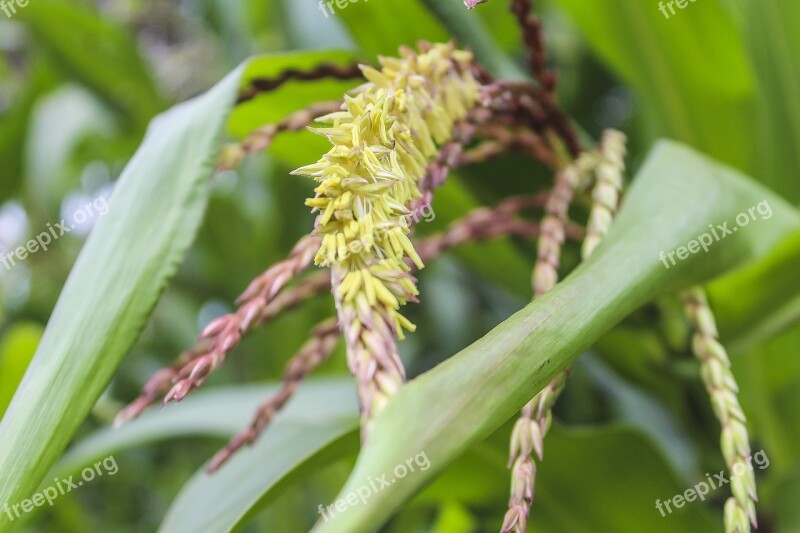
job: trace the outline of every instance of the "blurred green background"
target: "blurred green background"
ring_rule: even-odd
[[[10,251],[93,199],[107,196],[155,114],[205,90],[250,55],[342,49],[367,62],[418,39],[443,40],[455,37],[497,73],[519,77],[525,64],[518,30],[504,0],[494,0],[469,13],[458,0],[363,0],[326,17],[315,0],[40,1],[0,21],[0,251]],[[593,139],[605,128],[619,128],[629,136],[629,166],[633,175],[656,137],[676,138],[758,179],[796,205],[800,202],[800,64],[800,37],[791,24],[800,19],[800,8],[791,0],[700,0],[666,20],[653,0],[549,0],[539,2],[553,63],[559,71],[559,101]],[[718,429],[688,347],[688,328],[676,299],[666,297],[630,317],[581,358],[556,409],[557,423],[547,440],[532,517],[532,531],[720,531],[724,489],[663,519],[655,508],[655,498],[668,499],[724,467],[718,448]],[[134,398],[147,378],[190,346],[207,321],[227,311],[251,279],[283,256],[314,221],[302,203],[313,187],[305,178],[288,176],[289,171],[320,156],[325,144],[306,132],[288,134],[266,154],[249,158],[239,170],[215,176],[213,197],[195,245],[160,302],[148,327],[75,441],[106,428],[120,407]],[[723,337],[742,340],[732,354],[755,451],[763,449],[772,462],[756,475],[760,485],[762,531],[800,532],[800,367],[796,313],[750,338],[735,327],[735,309],[717,308]],[[420,276],[422,302],[407,309],[419,330],[400,345],[410,377],[430,368],[478,338],[528,301],[532,243],[509,240],[460,249],[430,264]],[[30,531],[155,531],[184,485],[225,440],[215,436],[175,432],[174,436],[116,452],[118,474],[98,480],[28,518],[22,529]],[[452,466],[387,526],[387,531],[496,531],[502,520],[508,494],[507,425]],[[43,253],[37,253],[10,269],[0,267],[0,415],[4,411],[30,358],[93,220],[89,220]],[[331,298],[322,296],[249,336],[205,387],[237,390],[237,385],[274,382],[315,323],[333,313]],[[431,234],[476,206],[548,186],[545,170],[513,155],[454,175],[433,204],[437,220],[420,226],[420,234]],[[350,457],[308,472],[238,526],[243,531],[307,531],[345,479],[357,452],[353,445]],[[294,81],[234,113],[230,135],[239,136],[317,100],[332,99],[354,84],[335,82],[309,85]],[[342,348],[317,374],[347,375]],[[747,293],[729,293],[721,285],[711,303],[747,301]],[[575,265],[578,249],[567,248],[565,264]],[[797,239],[781,253],[797,258]]]

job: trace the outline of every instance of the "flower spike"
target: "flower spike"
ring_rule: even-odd
[[[419,269],[424,266],[409,238],[410,227],[408,206],[423,196],[421,185],[427,165],[438,155],[439,147],[451,140],[455,126],[479,101],[479,85],[471,73],[472,54],[456,50],[452,44],[421,45],[422,53],[402,48],[400,58],[380,58],[382,70],[363,66],[362,71],[368,81],[355,96],[346,97],[342,110],[321,118],[328,127],[311,130],[328,139],[333,146],[318,162],[298,169],[294,173],[308,176],[320,183],[306,204],[319,214],[315,231],[323,240],[314,260],[317,265],[331,267],[333,292],[347,348],[349,365],[358,382],[363,423],[364,427],[404,382],[405,374],[398,356],[395,339],[403,338],[403,330],[413,330],[414,326],[400,313],[400,307],[417,297],[416,281],[408,272],[407,258]]]

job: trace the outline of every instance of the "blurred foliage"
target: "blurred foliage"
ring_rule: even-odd
[[[268,55],[250,64],[248,75],[272,75],[286,66],[308,66],[324,58],[345,61],[352,56],[368,62],[416,39],[443,40],[453,36],[471,47],[492,71],[511,77],[523,77],[524,57],[517,28],[503,0],[494,0],[469,13],[459,0],[376,0],[354,3],[325,18],[315,0],[95,0],[38,0],[11,18],[0,18],[0,250],[11,250],[75,210],[75,206],[110,191],[157,113],[210,87],[253,53]],[[560,70],[559,96],[566,109],[591,138],[610,126],[629,134],[632,176],[656,137],[673,137],[752,176],[797,206],[800,201],[800,77],[796,0],[702,0],[666,20],[653,2],[634,0],[550,0],[540,2],[553,63]],[[536,531],[705,531],[719,528],[723,493],[662,519],[652,500],[668,498],[721,468],[717,426],[689,354],[686,325],[677,302],[666,296],[642,308],[605,336],[577,368],[556,410],[557,426],[548,438],[532,519]],[[210,319],[226,311],[252,278],[284,255],[314,221],[302,204],[312,186],[286,172],[319,156],[325,143],[306,132],[286,135],[265,155],[249,159],[241,169],[214,177],[211,198],[194,246],[155,309],[152,319],[77,437],[75,452],[105,433],[111,418],[155,370],[170,363]],[[763,448],[773,463],[759,474],[762,525],[767,531],[800,532],[800,415],[798,238],[784,240],[764,261],[711,283],[710,294],[724,339],[734,348],[734,366],[756,451]],[[175,418],[158,437],[92,451],[93,458],[115,452],[121,470],[27,518],[27,531],[155,531],[211,453],[249,419],[250,407],[229,413],[228,425],[209,431],[184,425],[194,416],[189,401],[168,411]],[[420,273],[423,302],[408,309],[420,330],[400,346],[411,376],[427,370],[480,337],[529,300],[529,271],[533,256],[529,243],[505,240],[452,252]],[[473,447],[388,524],[386,531],[494,531],[501,521],[507,498],[507,424]],[[91,225],[8,270],[0,267],[0,414],[4,410],[28,363]],[[296,483],[280,485],[239,525],[242,531],[307,531],[347,478],[355,456],[356,444],[346,439],[325,468],[297,469]],[[319,298],[248,337],[206,387],[237,395],[239,383],[274,382],[313,324],[333,311],[329,298]],[[433,233],[472,208],[518,192],[542,189],[549,180],[542,168],[521,167],[519,158],[510,157],[458,173],[436,197],[436,220],[419,228],[421,234]],[[312,84],[293,82],[237,108],[228,126],[233,138],[318,100],[334,99],[352,84],[328,81]],[[346,373],[342,350],[318,373],[341,376]],[[262,395],[243,391],[239,403],[254,406]]]

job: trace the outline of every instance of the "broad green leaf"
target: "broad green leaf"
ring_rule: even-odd
[[[0,426],[0,467],[5,481],[0,490],[0,501],[18,502],[28,497],[58,457],[108,383],[118,365],[138,337],[156,301],[190,245],[203,215],[221,135],[238,90],[241,69],[236,70],[209,92],[158,117],[151,126],[142,145],[117,182],[106,215],[100,219],[82,251],[63,290],[35,356]],[[0,516],[0,530],[10,527],[6,514]]]
[[[547,458],[538,468],[536,502],[532,508],[530,521],[539,532],[595,533],[599,531],[632,532],[641,531],[671,533],[677,531],[713,531],[721,529],[721,515],[714,517],[706,505],[698,500],[673,513],[660,514],[656,507],[656,500],[667,500],[693,486],[674,475],[651,441],[630,428],[619,427],[564,429],[556,425],[547,437]],[[567,511],[570,507],[581,510],[577,512]]]
[[[746,18],[749,49],[757,79],[757,131],[748,136],[753,139],[758,157],[757,162],[759,179],[795,203],[800,202],[800,181],[796,178],[800,170],[800,104],[800,64],[797,59],[800,49],[800,35],[796,28],[796,21],[800,19],[800,3],[793,0],[761,0],[746,2]]]
[[[706,531],[719,527],[720,518],[714,518],[712,512],[700,502],[665,517],[656,510],[655,500],[664,500],[684,491],[695,483],[675,474],[662,453],[663,447],[635,428],[616,423],[599,427],[568,427],[555,423],[547,435],[545,460],[537,465],[536,496],[530,520],[531,527],[540,532],[593,532],[597,531],[638,532],[646,525],[648,530],[668,532],[679,531]],[[429,505],[436,502],[458,502],[474,509],[504,509],[507,502],[510,473],[507,465],[508,439],[512,424],[505,424],[486,440],[474,445],[408,505]],[[502,514],[482,524],[481,530],[498,528],[502,520]],[[580,509],[579,513],[567,512],[572,508]]]
[[[800,420],[795,414],[800,401],[800,368],[797,364],[797,349],[800,344],[800,324],[790,330],[735,356],[732,362],[734,374],[739,385],[741,402],[748,417],[748,429],[752,431],[754,440],[768,453],[772,464],[768,470],[769,481],[778,481],[785,476],[797,472],[800,464],[800,455],[796,444],[800,438]]]
[[[70,448],[53,468],[56,473],[68,474],[112,453],[141,446],[157,441],[193,435],[227,439],[248,426],[259,404],[277,391],[277,386],[238,385],[234,387],[224,387],[199,391],[190,395],[179,404],[163,409],[154,408],[146,412],[140,417],[119,428],[107,428],[96,432],[83,439]],[[303,408],[313,400],[341,395],[344,388],[352,392],[353,388],[352,381],[346,384],[332,380],[328,382],[304,382],[293,401],[282,414],[291,413],[295,416],[302,414],[294,404],[300,403]],[[316,405],[326,407],[326,403]]]
[[[554,0],[564,8],[591,44],[594,52],[625,82],[633,87],[647,106],[653,135],[672,137],[759,178],[755,165],[751,126],[753,79],[742,41],[730,16],[715,0],[688,3],[685,9],[674,8],[677,13],[666,18],[659,9],[659,3],[636,0],[611,0],[600,3],[590,0]]]
[[[43,331],[39,324],[22,322],[15,324],[7,330],[0,343],[0,418],[1,420],[35,352]]]
[[[731,352],[742,352],[775,335],[797,322],[800,316],[800,229],[783,240],[764,258],[756,263],[713,282],[709,287],[709,298],[716,315],[722,338]]]
[[[421,39],[433,42],[445,42],[451,37],[446,29],[428,11],[419,0],[374,0],[370,2],[359,3],[337,11],[336,15],[345,26],[360,48],[371,56],[382,55],[396,55],[399,47],[414,45],[416,41]]]
[[[20,13],[20,17],[32,31],[35,41],[52,56],[54,63],[69,75],[82,82],[92,89],[136,128],[145,126],[150,118],[163,108],[163,102],[144,62],[139,54],[135,40],[122,28],[93,11],[78,7],[71,3],[42,0],[33,2]]]
[[[470,515],[467,509],[459,504],[450,502],[444,505],[433,526],[432,533],[469,533],[476,530],[475,520]]]
[[[228,439],[248,426],[258,406],[278,390],[278,385],[238,385],[234,387],[225,387],[199,391],[189,396],[179,404],[162,410],[155,408],[118,429],[106,428],[86,437],[69,449],[54,467],[53,474],[62,476],[72,473],[97,460],[118,452],[159,441],[192,435],[224,439]],[[335,378],[311,380],[304,382],[291,401],[275,418],[267,435],[284,431],[290,431],[295,424],[308,424],[321,420],[334,425],[357,417],[358,409],[355,401],[354,384],[350,378]],[[265,436],[260,441],[268,441],[271,437]]]
[[[659,294],[701,282],[759,256],[800,222],[800,215],[778,197],[730,169],[721,166],[680,145],[666,142],[659,144],[640,171],[609,234],[590,259],[581,265],[552,291],[524,308],[477,342],[402,388],[375,420],[373,430],[341,495],[353,491],[371,477],[390,471],[407,458],[425,451],[433,467],[383,489],[364,505],[352,507],[329,522],[317,524],[317,532],[366,531],[379,527],[409,498],[470,446],[509,419],[532,395],[621,319]],[[736,215],[766,198],[774,211],[770,221],[749,227],[714,244],[706,254],[690,254],[685,260],[667,270],[658,255],[681,247],[708,230],[708,224],[734,220]]]
[[[208,476],[202,469],[187,483],[172,505],[159,530],[167,533],[210,531],[229,531],[275,499],[281,491],[300,478],[358,448],[358,409],[352,379],[340,379],[324,384],[304,383],[298,394],[276,418],[258,441],[251,447],[240,451],[217,473]],[[251,403],[246,413],[251,413],[256,404]]]
[[[292,399],[277,415],[255,446],[242,451],[218,473],[208,477],[202,469],[188,484],[173,504],[162,527],[166,531],[201,531],[213,524],[216,531],[229,530],[269,503],[288,485],[309,473],[322,462],[334,460],[337,454],[355,452],[357,448],[358,409],[353,381],[349,377],[305,380]],[[106,428],[86,437],[70,449],[59,461],[51,474],[62,479],[103,458],[156,442],[190,436],[227,440],[247,427],[259,405],[277,391],[277,385],[239,385],[200,391],[180,403],[163,410],[153,409],[119,429]],[[124,470],[124,459],[118,458],[120,468]],[[197,457],[199,462],[209,458]],[[207,505],[197,503],[208,500]]]

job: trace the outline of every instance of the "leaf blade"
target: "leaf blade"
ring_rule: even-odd
[[[35,356],[0,426],[0,468],[6,481],[0,489],[0,501],[17,502],[28,497],[64,448],[105,387],[119,363],[135,341],[156,301],[192,241],[203,214],[220,138],[238,87],[241,69],[236,70],[205,95],[176,107],[155,119],[142,146],[121,176],[110,201],[107,215],[101,218],[85,245],[59,299]],[[0,530],[9,527],[8,517],[0,515]]]

